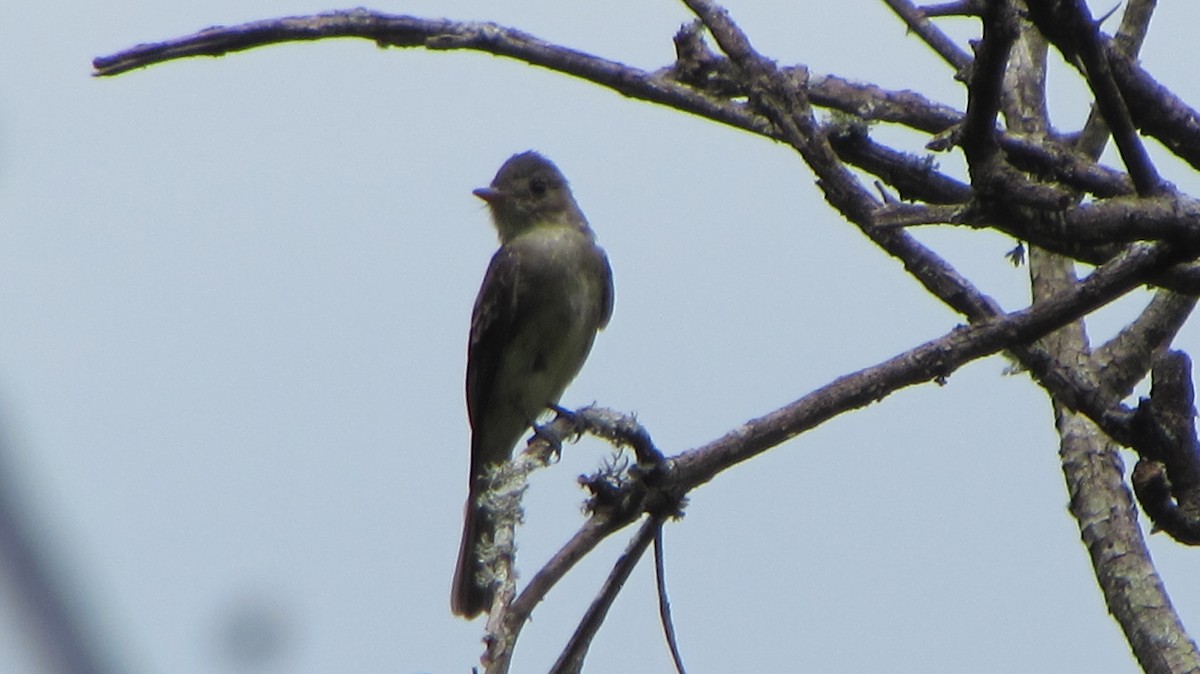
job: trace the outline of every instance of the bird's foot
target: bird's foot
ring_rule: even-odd
[[[566,419],[573,426],[577,425],[577,415],[574,411],[553,403],[546,406],[553,411],[554,411],[558,417]]]
[[[548,463],[556,463],[561,458],[562,448],[562,443],[557,434],[550,432],[547,427],[551,424],[543,425],[531,424],[534,438],[531,442],[539,440],[545,443],[549,448],[550,458]]]

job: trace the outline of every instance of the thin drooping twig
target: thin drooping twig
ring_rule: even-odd
[[[671,613],[669,597],[666,586],[665,571],[665,554],[663,546],[662,526],[658,526],[655,533],[654,546],[655,574],[660,618],[664,633],[677,674],[687,674],[678,645],[673,619]]]
[[[584,658],[592,640],[597,632],[614,600],[647,548],[653,541],[662,524],[662,520],[654,517],[648,517],[617,561],[605,582],[601,591],[589,607],[584,617],[556,662],[549,671],[553,674],[577,674],[582,668]]]

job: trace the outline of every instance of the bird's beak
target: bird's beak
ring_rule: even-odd
[[[479,198],[490,204],[492,204],[500,200],[504,197],[504,193],[496,188],[490,187],[486,187],[473,190],[473,194]]]

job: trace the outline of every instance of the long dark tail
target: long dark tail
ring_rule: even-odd
[[[477,480],[472,480],[469,496],[465,507],[462,539],[453,581],[451,600],[451,609],[454,614],[470,619],[491,608],[493,597],[492,585],[482,586],[478,580],[481,568],[478,547],[482,540],[491,540],[494,536],[494,524],[477,502]]]
[[[488,487],[487,475],[510,458],[513,447],[529,425],[523,417],[509,413],[502,407],[500,413],[472,420],[470,475],[468,500],[465,507],[462,539],[452,587],[451,608],[453,613],[469,619],[490,610],[494,594],[494,583],[481,584],[479,578],[482,565],[479,552],[482,543],[495,540],[495,517],[479,505],[478,498]]]

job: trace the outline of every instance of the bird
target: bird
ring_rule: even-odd
[[[564,391],[581,369],[591,350],[597,332],[607,326],[613,311],[614,292],[611,268],[604,250],[600,248],[564,177],[554,163],[534,150],[514,155],[503,164],[489,186],[472,191],[486,203],[500,243],[489,264],[473,307],[468,344],[465,390],[470,431],[470,477],[460,549],[452,586],[451,607],[453,614],[470,619],[490,610],[495,590],[493,579],[483,577],[480,546],[493,540],[496,526],[492,515],[479,503],[488,470],[509,460],[516,443],[547,408],[555,407]]]

